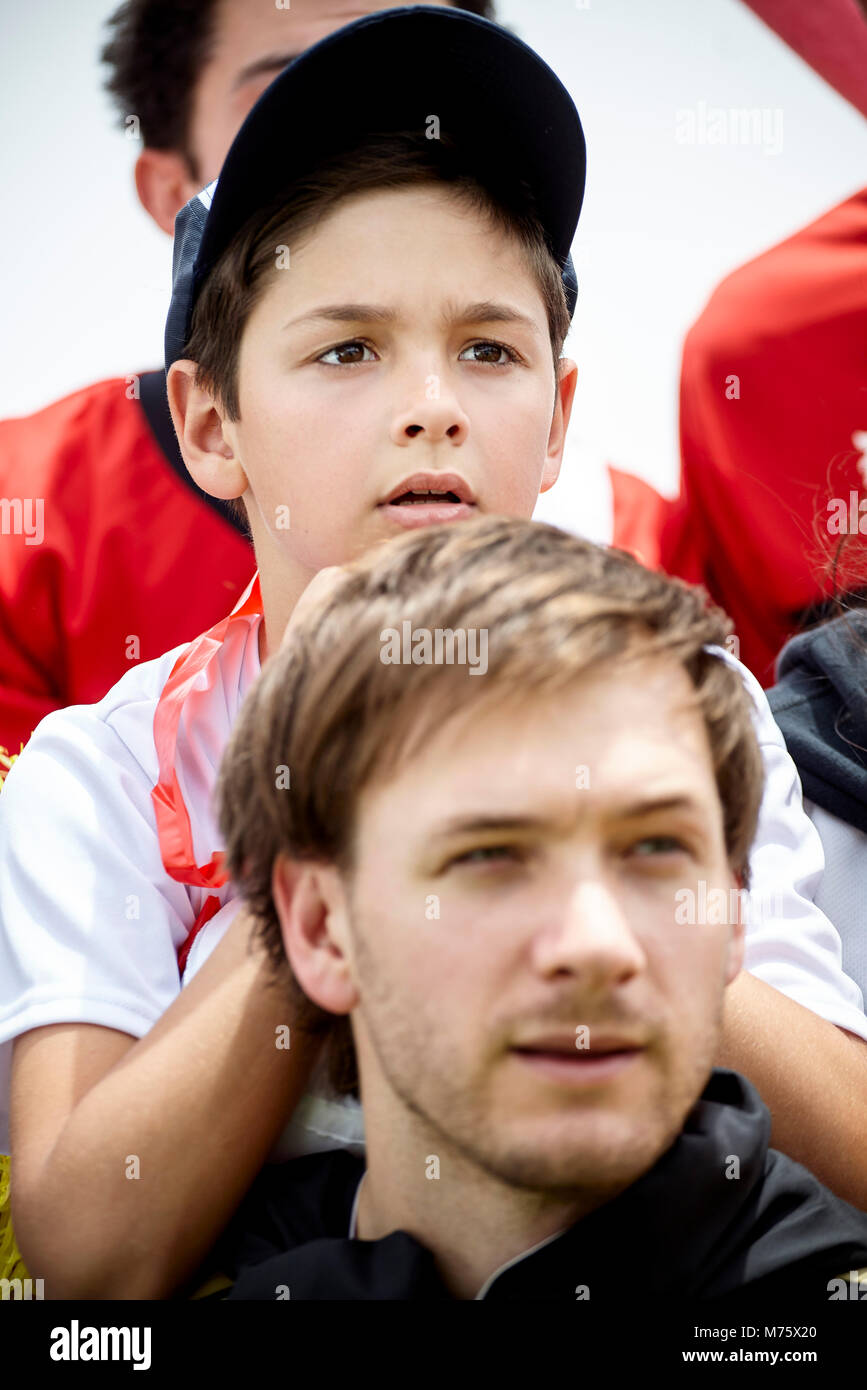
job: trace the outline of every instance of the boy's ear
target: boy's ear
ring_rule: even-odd
[[[195,384],[196,363],[186,358],[173,363],[167,375],[168,401],[181,452],[188,470],[196,483],[210,495],[227,501],[242,496],[248,486],[247,478],[223,432],[223,418],[214,397],[203,388]]]
[[[576,363],[570,359],[561,358],[558,363],[554,408],[540,489],[540,493],[549,490],[557,480],[562,464],[566,433],[570,419],[577,381],[578,371]]]
[[[332,866],[297,861],[281,854],[275,862],[272,873],[272,893],[290,966],[301,988],[313,1002],[329,1012],[340,1015],[348,1014],[356,1005],[359,997],[353,976],[349,954],[348,916],[346,894],[338,871]]]

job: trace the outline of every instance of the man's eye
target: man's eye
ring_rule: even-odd
[[[492,341],[484,341],[472,344],[459,355],[459,360],[472,360],[484,364],[498,366],[504,366],[518,361],[518,354],[507,345]],[[480,354],[469,359],[465,359],[464,353]],[[502,360],[502,354],[506,354],[506,359]]]
[[[648,836],[636,842],[630,846],[630,852],[644,858],[657,856],[662,854],[690,852],[683,841],[673,836]]]
[[[506,845],[495,845],[476,848],[465,852],[449,861],[447,867],[465,864],[482,864],[506,858],[515,859],[519,858],[518,852],[514,847]]]
[[[366,361],[376,360],[375,355],[366,343],[359,340],[353,340],[335,346],[319,356],[316,360],[327,365],[352,365]],[[362,354],[366,352],[371,354],[366,359]]]

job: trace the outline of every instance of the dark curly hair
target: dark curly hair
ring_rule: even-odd
[[[188,144],[195,87],[212,52],[216,36],[216,0],[125,0],[107,21],[110,35],[101,52],[101,61],[111,69],[104,87],[113,99],[122,122],[133,112],[139,117],[142,140],[146,147],[182,152],[193,178],[200,176]],[[494,19],[494,0],[469,0],[457,7],[490,20]]]

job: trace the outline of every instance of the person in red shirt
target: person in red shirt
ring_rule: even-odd
[[[0,781],[40,720],[54,708],[98,701],[134,662],[151,660],[209,628],[232,609],[254,573],[255,561],[241,511],[200,491],[182,463],[168,409],[162,368],[99,381],[25,418],[0,422]],[[144,210],[171,236],[179,209],[218,174],[226,152],[249,109],[288,61],[327,34],[368,12],[390,8],[392,0],[295,0],[290,8],[239,0],[200,0],[194,5],[178,5],[175,0],[128,0],[113,14],[102,57],[110,71],[107,85],[122,117],[137,114],[143,146],[135,167],[136,189]],[[492,19],[492,0],[463,0],[462,8]]]
[[[833,590],[853,582],[833,561],[841,542],[850,531],[867,532],[867,423],[865,248],[867,244],[867,191],[866,187],[722,280],[684,341],[680,391],[681,478],[678,498],[668,502],[641,480],[610,467],[614,506],[613,543],[687,581],[702,584],[735,621],[738,655],[766,688],[774,683],[774,660],[789,638],[821,616]],[[820,17],[784,0],[750,0],[750,6],[863,113],[867,115],[867,28],[860,10],[845,0],[829,0]]]
[[[867,240],[867,189],[862,190],[798,233],[733,273],[720,284],[684,342],[680,394],[681,486],[677,500],[656,512],[658,552],[647,538],[638,539],[650,561],[691,582],[701,583],[735,621],[740,657],[766,688],[774,683],[774,660],[789,638],[818,616],[833,587],[829,567],[840,539],[853,527],[867,531],[867,509],[852,513],[851,495],[862,496],[867,482],[867,382],[864,360],[867,326],[864,257]],[[621,506],[614,541],[621,546],[639,533]]]

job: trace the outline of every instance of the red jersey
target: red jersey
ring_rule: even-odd
[[[196,486],[183,465],[168,411],[162,370],[92,384],[30,416],[0,422],[0,746],[15,756],[40,720],[57,707],[100,700],[133,663],[153,659],[209,628],[233,608],[256,570],[251,542],[223,504],[210,498]]]
[[[827,563],[847,529],[867,533],[867,520],[850,526],[867,488],[867,188],[724,279],[684,341],[680,404],[681,478],[679,497],[668,503],[631,475],[611,469],[614,494],[614,544],[640,553],[647,563],[702,585],[734,620],[740,658],[766,687],[773,683],[774,661],[784,643],[811,615],[809,611],[831,592]],[[844,551],[865,572],[863,543],[856,538]]]

